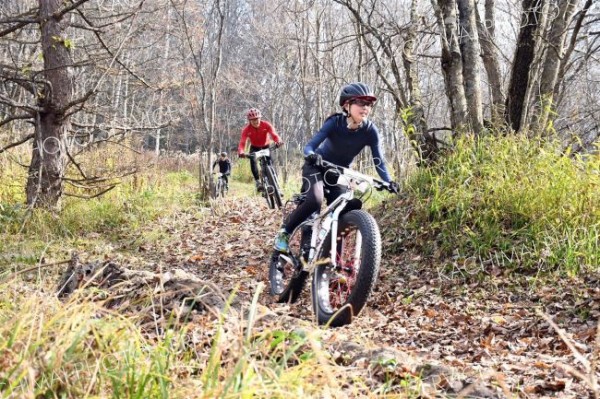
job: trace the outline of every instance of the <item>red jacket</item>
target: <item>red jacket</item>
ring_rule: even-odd
[[[243,128],[240,141],[238,147],[238,155],[244,152],[247,140],[250,140],[250,144],[255,147],[264,147],[268,145],[268,136],[270,135],[274,142],[277,143],[281,142],[281,138],[280,138],[271,124],[267,121],[261,120],[259,126],[255,129],[250,123]]]

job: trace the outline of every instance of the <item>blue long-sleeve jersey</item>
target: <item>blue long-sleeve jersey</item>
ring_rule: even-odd
[[[381,149],[379,132],[376,126],[370,121],[366,121],[361,128],[354,130],[348,129],[346,117],[342,114],[337,114],[328,118],[320,129],[307,144],[304,149],[304,154],[308,155],[313,152],[321,155],[324,160],[345,167],[349,167],[355,158],[362,150],[366,145],[370,147],[375,167],[378,174],[386,183],[391,181]]]

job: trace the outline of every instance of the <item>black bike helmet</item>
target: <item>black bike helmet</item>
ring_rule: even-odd
[[[368,101],[374,102],[378,99],[374,95],[369,86],[363,83],[359,82],[354,82],[356,83],[351,83],[343,87],[341,90],[339,98],[339,104],[343,107],[348,101],[358,99],[362,99]]]

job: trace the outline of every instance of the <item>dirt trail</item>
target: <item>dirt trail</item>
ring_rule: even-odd
[[[419,362],[427,366],[420,369],[423,377],[447,392],[458,392],[472,381],[480,381],[482,388],[473,395],[487,397],[554,397],[569,398],[590,397],[590,392],[585,384],[573,376],[572,367],[587,376],[585,365],[577,361],[575,352],[583,359],[591,359],[595,346],[596,322],[600,313],[600,292],[596,279],[585,278],[555,281],[553,285],[522,284],[513,277],[506,277],[498,269],[479,281],[472,278],[450,277],[437,271],[452,269],[459,274],[459,268],[447,259],[445,268],[407,251],[401,256],[389,257],[384,246],[384,258],[377,286],[366,308],[352,325],[332,330],[326,333],[331,350],[346,353],[345,358],[356,367],[368,367],[370,357],[384,350],[396,355],[399,365],[403,362]],[[186,215],[162,222],[167,233],[174,238],[170,245],[157,252],[140,246],[141,255],[184,269],[202,279],[213,282],[226,292],[237,290],[238,300],[249,303],[260,282],[268,286],[268,263],[273,238],[280,224],[280,213],[267,208],[260,197],[229,199],[214,206],[202,220]],[[292,306],[276,304],[264,290],[259,300],[277,314],[291,316],[304,325],[312,320],[308,287],[301,300]],[[543,316],[547,314],[566,332],[563,338]],[[462,375],[452,378],[448,375],[456,372]],[[495,387],[495,394],[483,387]]]

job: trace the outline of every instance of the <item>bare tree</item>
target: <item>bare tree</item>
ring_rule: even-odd
[[[535,56],[536,43],[535,36],[539,34],[540,24],[542,20],[542,8],[545,0],[523,0],[522,5],[523,9],[519,35],[517,41],[517,45],[512,67],[507,97],[506,110],[506,119],[509,126],[515,131],[519,131],[522,124],[522,118],[526,113],[524,111],[527,106],[527,95],[531,82],[531,76],[530,72]]]
[[[122,94],[130,89],[126,76],[133,76],[148,86],[126,61],[123,49],[133,31],[134,23],[126,24],[126,39],[115,42],[113,48],[108,44],[104,31],[105,27],[114,28],[124,21],[135,19],[145,1],[136,2],[133,9],[122,11],[114,7],[102,17],[97,15],[98,9],[88,5],[93,2],[82,0],[68,2],[49,0],[38,0],[37,4],[28,1],[27,12],[0,20],[2,44],[1,49],[8,52],[21,47],[20,53],[31,57],[5,57],[1,73],[5,79],[0,98],[3,116],[0,125],[10,125],[29,130],[29,125],[15,125],[22,121],[31,121],[33,132],[0,149],[1,152],[33,140],[33,148],[26,188],[28,206],[59,209],[62,194],[83,196],[65,191],[65,183],[76,189],[93,190],[93,197],[114,188],[110,178],[89,174],[76,159],[86,136],[106,142],[131,132],[136,123],[128,123],[123,119],[128,117],[128,98]],[[107,99],[111,102],[105,109],[116,110],[121,116],[103,114],[101,104]],[[101,127],[109,118],[110,122],[101,136],[96,135]],[[102,87],[110,86],[111,96],[102,95]],[[69,164],[79,176],[67,176]],[[94,24],[105,20],[109,21],[100,28]],[[33,56],[38,50],[44,55],[39,59]],[[123,31],[111,28],[111,34]],[[120,74],[120,70],[126,71],[128,75]],[[140,130],[148,129],[138,124]],[[4,95],[8,90],[13,96]]]
[[[275,0],[268,4],[259,0],[155,0],[105,1],[67,0],[61,3],[38,0],[4,0],[0,12],[0,153],[12,152],[15,147],[33,142],[30,185],[30,203],[42,205],[41,193],[80,194],[83,187],[97,194],[115,185],[85,165],[89,147],[100,145],[162,153],[173,149],[203,153],[199,186],[206,188],[209,157],[214,151],[235,148],[248,106],[258,106],[290,144],[283,155],[287,166],[299,162],[302,147],[328,114],[340,111],[336,101],[341,85],[361,78],[376,89],[379,101],[372,115],[381,128],[382,136],[398,172],[414,155],[425,164],[438,155],[442,129],[456,132],[479,131],[483,109],[497,127],[500,114],[512,129],[526,129],[532,121],[555,130],[564,143],[588,151],[598,136],[600,121],[598,3],[593,0],[481,0],[481,16],[471,0],[394,1],[368,0]],[[62,51],[59,57],[37,57],[41,53],[40,4],[60,8],[47,14],[46,35],[54,36],[55,45],[47,51]],[[58,184],[42,186],[39,181],[63,174]],[[489,95],[481,96],[479,78],[487,84]],[[56,34],[47,33],[53,23],[61,31]],[[477,65],[481,54],[486,73]],[[70,93],[56,98],[57,90],[65,90]]]
[[[446,88],[446,94],[449,99],[451,114],[451,122],[454,130],[462,130],[466,129],[468,123],[467,114],[467,102],[464,88],[463,63],[459,44],[457,11],[457,5],[455,0],[432,0],[440,29],[441,51],[441,67]]]
[[[397,20],[393,18],[394,13],[387,6],[376,1],[370,3],[336,0],[348,10],[357,27],[356,32],[358,48],[364,43],[370,53],[370,57],[375,65],[377,73],[386,92],[392,95],[394,102],[394,109],[406,137],[413,147],[419,164],[426,164],[435,159],[438,151],[438,143],[436,138],[428,129],[422,99],[418,66],[415,54],[418,42],[417,34],[420,26],[421,16],[418,10],[416,1],[410,1],[410,21],[404,26],[400,26]],[[399,156],[404,152],[400,149],[406,142],[394,134],[394,163],[398,170],[400,163]]]
[[[457,0],[459,14],[460,48],[463,60],[462,64],[463,70],[465,93],[467,103],[469,123],[472,130],[475,134],[479,134],[483,126],[483,116],[480,71],[480,48],[479,37],[476,22],[475,0]]]
[[[550,5],[554,8],[550,12],[552,15],[550,27],[544,38],[544,43],[546,44],[542,50],[545,54],[539,85],[539,90],[536,96],[536,107],[532,116],[533,130],[542,132],[546,129],[550,115],[555,112],[554,98],[554,88],[557,83],[561,61],[564,57],[565,53],[565,43],[568,31],[567,28],[570,23],[577,4],[579,0],[566,0]]]
[[[406,80],[410,97],[411,108],[410,109],[406,128],[408,137],[411,143],[416,143],[419,162],[429,163],[437,158],[439,151],[438,142],[433,132],[429,131],[426,119],[419,79],[418,67],[415,56],[417,37],[417,33],[421,17],[417,11],[417,0],[411,1],[410,15],[410,23],[407,28],[404,49],[402,54],[404,67],[406,75]]]
[[[191,81],[193,90],[191,94],[193,98],[191,105],[192,124],[198,134],[202,152],[199,161],[199,184],[201,198],[207,198],[210,192],[211,181],[210,176],[214,143],[216,120],[216,110],[218,98],[218,91],[223,55],[223,41],[227,4],[227,0],[215,0],[206,4],[198,5],[185,1],[181,4],[181,8],[177,10],[185,40],[185,46],[193,63],[194,77]],[[208,13],[202,15],[202,6],[207,6]],[[197,20],[205,22],[198,26]]]
[[[60,9],[64,3],[60,0],[39,0],[39,22],[41,30],[41,40],[44,63],[43,77],[45,81],[43,86],[37,96],[39,100],[36,110],[35,121],[35,132],[33,150],[26,190],[27,196],[27,205],[32,206],[42,206],[48,208],[60,208],[60,201],[63,191],[63,180],[67,158],[65,150],[65,140],[70,121],[69,111],[72,106],[73,92],[73,86],[68,67],[71,66],[70,48],[71,46],[65,33],[66,12]]]
[[[491,120],[494,125],[501,125],[504,121],[504,108],[506,100],[502,83],[500,65],[495,35],[496,28],[495,7],[495,0],[485,0],[484,15],[483,21],[478,11],[476,15],[479,35],[481,47],[483,64],[486,71],[490,96]]]

